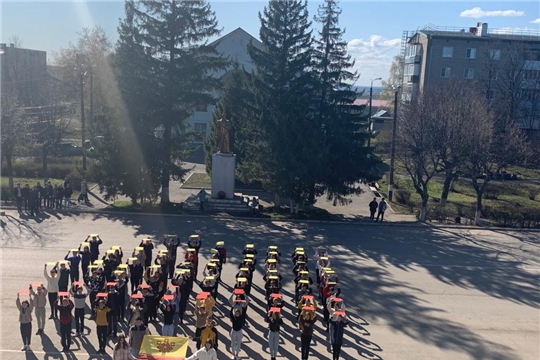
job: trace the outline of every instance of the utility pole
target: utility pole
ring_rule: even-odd
[[[92,123],[94,119],[93,116],[93,73],[94,72],[90,71],[90,105],[89,109],[90,121]]]
[[[388,200],[392,202],[393,196],[394,175],[395,167],[395,156],[396,136],[397,122],[398,116],[397,118],[398,106],[398,97],[400,86],[395,88],[394,104],[393,125],[392,143],[391,148],[391,155],[390,172],[389,177],[388,196]]]
[[[382,80],[382,78],[378,77],[380,78],[372,79],[371,81],[369,99],[369,107],[368,124],[368,128],[370,136],[368,138],[368,147],[370,147],[371,137],[372,132],[371,128],[372,112],[372,98],[373,82],[378,80]]]

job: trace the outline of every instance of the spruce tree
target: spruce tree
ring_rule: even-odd
[[[358,95],[352,86],[359,76],[353,69],[355,63],[347,53],[347,44],[343,39],[344,30],[339,27],[339,17],[341,13],[337,0],[326,0],[319,7],[315,21],[322,25],[316,43],[314,54],[315,61],[314,68],[317,79],[317,122],[324,131],[322,142],[323,153],[325,157],[322,161],[318,175],[310,190],[310,201],[323,190],[327,192],[327,198],[335,202],[347,203],[345,196],[359,192],[358,182],[362,179],[370,179],[374,178],[376,167],[380,162],[365,145],[369,134],[360,130],[367,119],[364,114],[364,107],[353,106]]]
[[[136,73],[145,72],[144,79],[133,91],[139,91],[146,94],[149,98],[144,102],[150,106],[145,112],[149,115],[149,122],[163,134],[159,134],[160,152],[154,155],[155,161],[161,165],[161,201],[164,205],[169,202],[169,179],[182,178],[186,172],[180,165],[188,152],[187,120],[198,107],[214,103],[213,93],[220,87],[219,79],[212,77],[212,72],[225,68],[227,63],[207,41],[221,32],[217,26],[217,19],[208,2],[203,0],[191,1],[174,1],[142,0],[132,4],[132,20],[136,41],[143,50],[137,54],[140,58],[135,61]],[[140,85],[147,85],[146,90]]]
[[[272,0],[259,15],[261,24],[260,35],[265,51],[259,50],[253,46],[247,47],[256,66],[254,82],[256,108],[258,109],[257,121],[261,134],[262,145],[258,154],[258,162],[261,167],[261,172],[258,176],[265,186],[280,196],[289,198],[295,201],[306,201],[306,192],[313,181],[313,165],[317,163],[318,151],[318,130],[314,121],[312,58],[312,38],[307,7],[307,2],[297,0],[285,1],[276,1]]]

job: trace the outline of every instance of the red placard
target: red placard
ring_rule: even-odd
[[[345,312],[343,311],[335,311],[335,313],[333,314],[340,316],[345,316]]]
[[[109,286],[116,286],[117,285],[116,282],[107,282],[106,285]]]
[[[271,299],[272,298],[276,298],[281,299],[282,297],[282,295],[278,293],[274,293],[270,294]]]
[[[198,294],[196,298],[196,299],[200,300],[198,299],[204,299],[208,298],[209,295],[210,297],[210,293],[208,292],[202,292]]]
[[[244,303],[247,301],[239,299],[237,300],[232,301],[235,303]]]
[[[178,288],[178,285],[169,285],[168,287],[172,289],[174,289]]]
[[[27,290],[19,290],[18,293],[20,295],[29,295],[30,293],[30,291],[26,289]]]
[[[106,298],[108,295],[108,293],[102,292],[103,293],[99,293],[97,294],[97,298]]]
[[[243,289],[240,289],[238,288],[233,290],[233,294],[237,295],[241,295],[245,293]]]
[[[139,293],[134,293],[136,294],[132,294],[131,297],[133,299],[142,299],[143,297],[143,295]]]
[[[343,302],[343,299],[341,298],[336,298],[338,297],[334,298],[333,297],[332,301],[337,302]]]
[[[303,295],[302,298],[305,299],[312,299],[315,297],[312,295]]]
[[[69,292],[58,292],[58,296],[62,297],[63,296],[69,296]]]
[[[281,312],[281,308],[279,307],[271,307],[270,310],[270,312],[275,312],[279,313]]]
[[[315,308],[311,306],[306,306],[302,308],[302,310],[309,311],[315,311]]]
[[[163,298],[165,300],[171,301],[174,300],[174,295],[170,294],[166,295],[164,295]]]
[[[150,289],[150,285],[146,284],[142,284],[138,286],[140,287],[138,288],[143,289]]]

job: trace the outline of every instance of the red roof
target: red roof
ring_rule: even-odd
[[[373,99],[372,102],[372,107],[376,107],[375,108],[383,106],[387,107],[391,107],[392,106],[392,102],[387,100],[377,100]],[[358,99],[354,101],[354,105],[369,105],[369,99]]]

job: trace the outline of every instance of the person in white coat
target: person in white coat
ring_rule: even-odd
[[[217,360],[217,354],[213,346],[213,343],[211,339],[208,339],[205,343],[204,347],[200,349],[192,355],[189,357],[185,359],[187,360]]]

